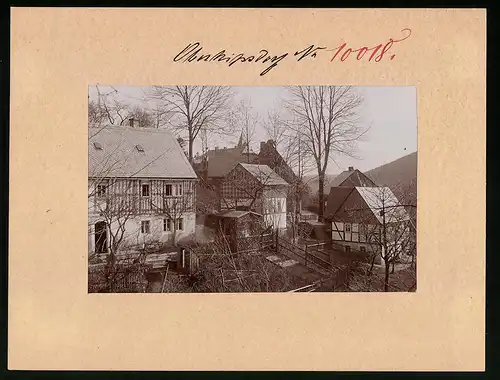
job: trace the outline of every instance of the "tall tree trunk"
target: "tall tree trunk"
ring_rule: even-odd
[[[389,262],[386,261],[385,264],[385,271],[384,288],[384,292],[388,292],[389,290],[389,280],[390,266]]]
[[[191,136],[189,139],[188,148],[188,159],[190,164],[193,165],[193,148],[194,138],[193,140]]]
[[[298,243],[299,235],[299,227],[300,221],[301,209],[300,200],[298,194],[298,189],[295,198],[295,208],[294,213],[295,211],[294,220],[294,232],[295,230],[294,239],[294,243],[296,244]]]
[[[177,220],[175,219],[174,218],[173,223],[172,241],[172,245],[175,246],[176,246],[177,228]]]
[[[371,276],[372,275],[375,262],[375,260],[377,256],[377,255],[375,252],[372,257],[371,264],[369,271],[369,275]]]
[[[319,173],[319,177],[318,204],[318,221],[323,223],[324,219],[324,192],[325,174],[323,173]]]

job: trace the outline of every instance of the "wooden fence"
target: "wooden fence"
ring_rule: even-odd
[[[334,277],[330,277],[318,280],[311,284],[295,289],[288,291],[289,292],[308,292],[327,291],[329,292],[334,290],[337,287],[338,279],[336,275]]]
[[[316,283],[312,283],[314,284],[307,285],[290,291],[288,292],[314,292],[316,289]]]
[[[277,250],[283,249],[286,252],[298,258],[301,263],[307,267],[324,272],[332,272],[332,266],[329,259],[329,256],[314,247],[306,246],[302,247],[294,244],[282,238],[277,238]]]

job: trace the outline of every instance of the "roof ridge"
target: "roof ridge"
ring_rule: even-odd
[[[103,127],[99,127],[95,126],[90,128],[94,128],[104,130],[109,129],[124,130],[142,132],[153,133],[151,132],[169,134],[173,136],[175,136],[175,135],[172,131],[167,128],[137,127],[124,126],[116,125],[107,125]]]
[[[165,128],[137,128],[126,126],[108,125],[100,128],[89,140],[89,165],[92,161],[93,169],[102,170],[103,154],[108,155],[119,164],[112,168],[115,176],[129,176],[131,171],[133,177],[168,177],[197,178],[197,175],[173,132]],[[108,145],[108,150],[100,155],[90,148],[93,142],[98,142]],[[135,150],[138,144],[146,148],[146,153],[138,154]]]
[[[272,167],[271,169],[270,166],[266,164],[260,164],[246,163],[242,163],[240,164],[251,166],[264,166],[269,167],[272,171]]]

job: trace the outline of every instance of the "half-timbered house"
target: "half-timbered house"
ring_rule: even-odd
[[[228,173],[221,184],[221,209],[232,210],[232,209],[249,210],[257,213],[263,215],[264,223],[276,229],[284,229],[287,225],[286,214],[287,216],[287,192],[289,184],[268,166],[251,164],[239,163],[235,168]]]
[[[301,212],[302,197],[307,193],[308,188],[306,184],[302,183],[286,161],[277,150],[274,140],[262,141],[260,144],[260,150],[258,154],[248,149],[246,144],[243,141],[243,134],[237,145],[232,148],[216,148],[208,151],[200,158],[200,162],[195,165],[195,169],[199,176],[203,180],[200,184],[201,189],[207,185],[218,195],[221,191],[220,187],[222,182],[229,172],[239,163],[262,165],[266,165],[289,184],[287,199],[287,208],[288,212]],[[198,193],[202,196],[204,191]]]
[[[412,221],[407,211],[388,187],[332,187],[328,199],[326,214],[331,225],[331,236],[333,247],[348,252],[375,253],[377,257],[377,262],[381,262],[382,249],[390,249],[402,256],[410,254],[410,250],[415,248],[410,235]]]
[[[102,128],[89,128],[88,150],[89,162],[88,189],[89,229],[88,246],[89,252],[104,253],[113,247],[126,247],[143,246],[149,242],[175,243],[179,240],[193,235],[195,230],[195,186],[197,177],[175,137],[168,130],[125,126],[110,126]]]

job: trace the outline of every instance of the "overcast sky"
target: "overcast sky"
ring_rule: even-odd
[[[416,88],[412,86],[400,86],[396,87],[385,86],[381,87],[357,87],[365,100],[360,110],[362,124],[371,128],[363,141],[358,144],[359,149],[358,154],[361,158],[355,160],[344,157],[337,157],[329,164],[328,173],[337,174],[349,166],[354,166],[362,171],[366,171],[394,160],[417,150],[417,115]],[[260,119],[264,119],[272,109],[279,109],[281,101],[286,96],[286,90],[282,87],[235,87],[236,98],[234,100],[235,104],[242,100],[248,100]],[[101,94],[113,92],[119,99],[132,104],[147,107],[152,107],[145,99],[144,93],[149,87],[129,86],[99,86]],[[218,137],[209,142],[209,146],[230,147],[237,141],[239,134],[225,139]],[[254,149],[258,152],[259,141],[268,139],[265,130],[262,126],[258,126],[255,135]],[[97,100],[97,91],[95,86],[89,86],[89,95],[91,100]],[[195,151],[200,151],[200,144],[195,144]]]

